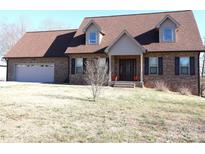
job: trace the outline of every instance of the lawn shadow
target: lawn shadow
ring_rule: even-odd
[[[57,95],[41,95],[43,96],[52,98],[61,99],[66,99],[75,100],[82,101],[93,102],[93,99],[89,98],[83,98],[71,96],[67,96]]]

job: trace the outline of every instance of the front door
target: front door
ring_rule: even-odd
[[[134,79],[135,74],[136,76],[136,60],[134,59],[120,59],[119,62],[119,80],[124,81],[133,81]]]

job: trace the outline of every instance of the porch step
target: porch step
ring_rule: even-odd
[[[126,81],[114,81],[112,84],[113,87],[128,88],[143,87],[143,83],[142,82],[138,82]]]
[[[134,88],[135,86],[135,84],[133,83],[114,83],[113,87],[114,85],[114,87],[127,88]]]

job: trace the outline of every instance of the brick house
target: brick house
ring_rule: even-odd
[[[205,51],[192,11],[175,11],[171,12],[167,12],[140,14],[111,16],[89,17],[85,17],[78,29],[30,32],[27,32],[20,40],[5,56],[7,63],[7,81],[14,81],[45,82],[61,83],[68,82],[72,84],[84,84],[84,76],[83,72],[85,68],[84,65],[87,59],[98,58],[102,65],[108,64],[109,72],[109,84],[116,84],[122,81],[126,81],[133,82],[139,85],[147,87],[154,87],[155,81],[162,81],[168,84],[171,90],[175,91],[181,87],[185,86],[190,88],[193,94],[198,95],[200,82],[199,77],[199,56],[200,52]]]

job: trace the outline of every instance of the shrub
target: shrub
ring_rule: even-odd
[[[160,90],[158,91],[163,91],[168,92],[169,90],[169,88],[167,84],[163,81],[156,81],[155,84],[155,89]]]
[[[188,95],[187,96],[192,94],[190,88],[186,87],[181,87],[183,88],[179,88],[179,90],[180,94],[184,95]]]
[[[108,65],[106,62],[105,66],[101,66],[100,63],[100,61],[96,59],[94,59],[86,61],[86,65],[85,78],[86,82],[91,85],[91,89],[90,89],[92,93],[93,99],[93,101],[97,101],[96,100],[100,93],[102,86],[108,83],[108,73],[107,75],[108,69]]]

